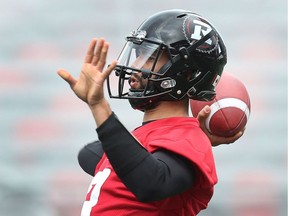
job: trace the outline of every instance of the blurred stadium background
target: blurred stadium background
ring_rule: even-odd
[[[124,43],[125,36],[133,30],[148,16],[160,10],[175,8],[181,8],[191,10],[203,15],[215,25],[226,42],[229,58],[226,70],[242,80],[249,90],[252,102],[252,113],[244,136],[232,145],[213,148],[218,169],[219,181],[213,198],[208,209],[199,215],[236,216],[283,216],[287,214],[287,2],[283,0],[202,1],[184,0],[147,0],[143,1],[121,0],[85,0],[58,0],[34,0],[16,1],[0,0],[0,175],[0,216],[78,216],[91,178],[79,169],[77,158],[78,150],[85,144],[97,138],[94,123],[87,107],[74,96],[67,85],[56,74],[57,69],[63,67],[77,75],[81,67],[83,57],[90,39],[94,37],[105,37],[111,44],[109,61],[117,57]],[[126,101],[111,101],[111,106],[128,128],[132,129],[141,123],[141,113],[131,109]]]

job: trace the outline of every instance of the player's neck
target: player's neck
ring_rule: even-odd
[[[143,121],[144,122],[160,119],[172,117],[185,117],[189,116],[188,107],[188,102],[186,101],[162,101],[154,109],[148,110],[144,112]]]

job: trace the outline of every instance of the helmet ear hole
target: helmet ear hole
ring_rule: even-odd
[[[188,70],[187,73],[187,80],[190,81],[193,79],[193,72],[190,70]]]

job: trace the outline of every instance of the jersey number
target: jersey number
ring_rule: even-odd
[[[109,176],[111,172],[111,170],[107,168],[104,169],[104,170],[97,173],[94,177],[89,187],[87,195],[86,200],[83,205],[81,213],[81,216],[90,216],[91,208],[97,204],[100,193],[100,190],[102,186]]]

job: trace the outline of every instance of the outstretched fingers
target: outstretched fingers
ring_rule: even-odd
[[[99,70],[102,71],[106,63],[107,56],[109,47],[109,43],[105,41],[106,40],[102,38],[100,39],[94,38],[90,43],[87,53],[85,58],[84,63],[90,64],[94,66]]]
[[[89,65],[91,63],[94,56],[94,50],[98,40],[99,39],[95,38],[93,39],[92,39],[89,45],[89,47],[87,51],[87,53],[84,60],[84,63],[88,63]]]
[[[96,52],[99,52],[99,57],[95,63],[93,62],[97,68],[97,69],[102,71],[106,63],[107,56],[109,47],[109,43],[104,41],[103,40],[103,44],[99,45],[101,46],[96,48],[100,48],[98,49],[100,50],[96,49]]]
[[[92,65],[97,66],[98,63],[102,55],[102,51],[104,46],[105,40],[102,38],[95,44],[94,49],[93,58],[91,62]]]

